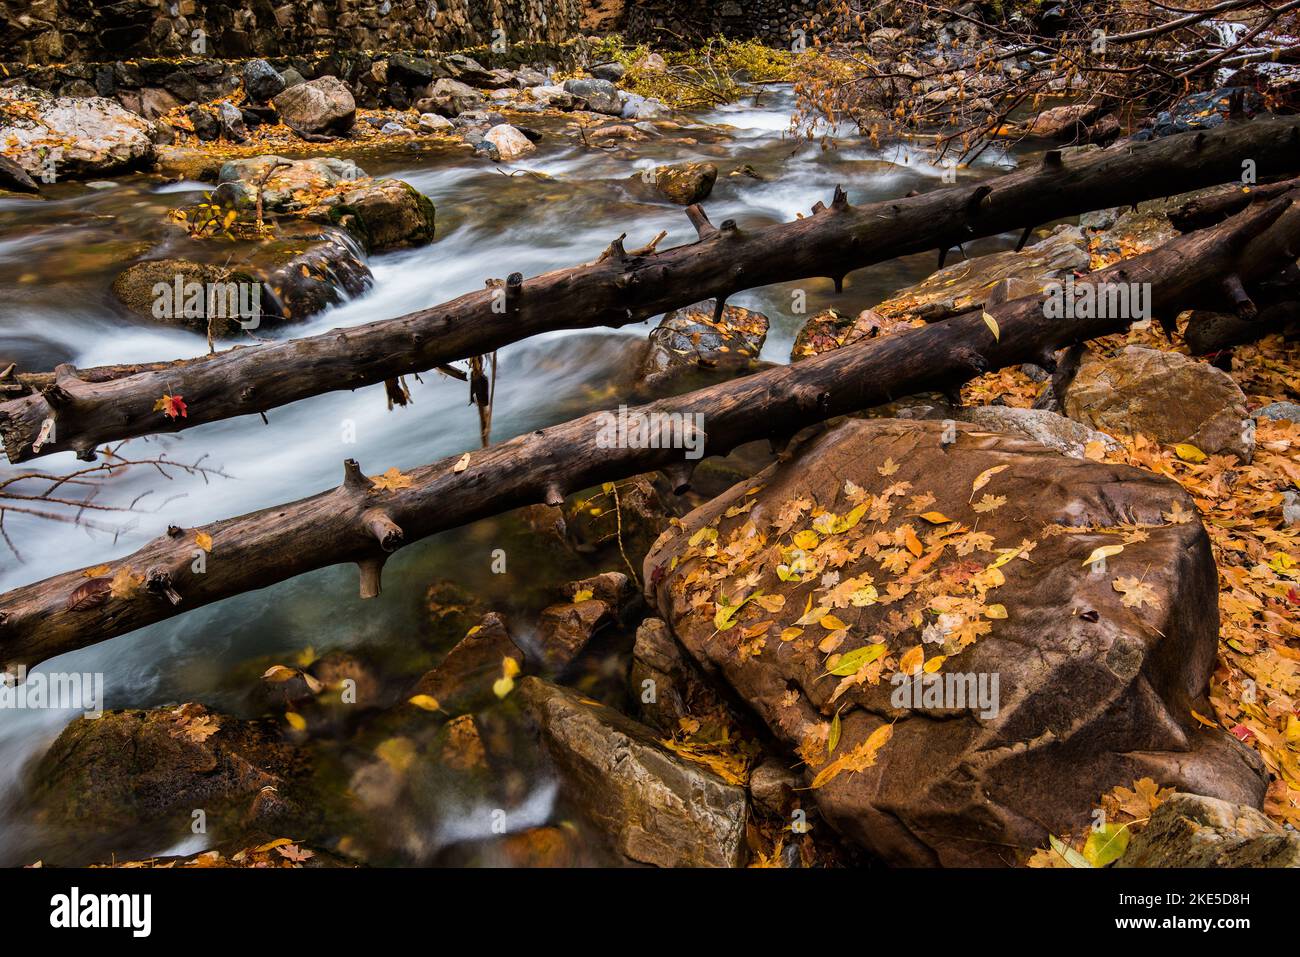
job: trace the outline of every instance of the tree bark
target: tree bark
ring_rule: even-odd
[[[0,664],[27,666],[210,603],[333,564],[355,562],[360,567],[362,597],[378,595],[382,566],[389,553],[404,543],[510,509],[540,502],[557,505],[568,493],[654,469],[663,469],[679,489],[687,488],[693,464],[679,448],[602,447],[597,441],[609,413],[595,413],[462,456],[453,456],[411,471],[399,489],[382,489],[366,478],[355,461],[347,460],[343,485],[309,498],[193,529],[175,529],[118,561],[91,588],[84,570],[72,571],[0,595]],[[704,455],[723,455],[741,443],[768,437],[780,444],[811,423],[867,408],[906,394],[954,386],[986,371],[1029,361],[1051,367],[1055,350],[1127,328],[1132,317],[1048,319],[1040,296],[987,307],[998,332],[979,311],[944,322],[845,347],[796,363],[638,407],[628,414],[705,416]],[[1154,315],[1171,315],[1190,305],[1221,297],[1223,275],[1239,275],[1245,283],[1271,274],[1300,251],[1300,205],[1291,205],[1300,192],[1248,209],[1215,228],[1179,237],[1161,248],[1093,274],[1093,283],[1150,283]],[[204,574],[191,571],[199,534],[212,537]],[[109,590],[111,578],[126,586]]]
[[[617,239],[596,262],[524,279],[517,273],[487,289],[406,316],[280,343],[234,348],[216,355],[150,367],[122,376],[85,375],[65,364],[39,392],[0,404],[0,438],[11,463],[66,449],[90,459],[99,443],[185,428],[240,415],[259,413],[321,393],[369,385],[496,350],[512,342],[555,329],[625,325],[676,308],[761,285],[825,276],[839,283],[849,271],[884,260],[937,247],[943,252],[967,240],[1032,226],[1107,205],[1124,205],[1241,178],[1243,160],[1253,160],[1260,177],[1300,173],[1300,117],[1225,123],[1215,129],[1080,153],[1047,152],[1042,165],[981,183],[853,208],[839,189],[829,207],[819,202],[809,218],[746,231],[729,220],[714,228],[698,206],[686,210],[700,237],[697,242],[660,251],[627,253]],[[187,417],[172,419],[154,408],[162,394],[181,395],[188,406]]]

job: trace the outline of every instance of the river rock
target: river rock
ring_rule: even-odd
[[[762,313],[730,305],[725,306],[719,321],[714,321],[715,301],[709,300],[668,313],[650,335],[650,346],[642,365],[641,376],[648,383],[660,382],[687,367],[710,367],[748,364],[760,354],[770,325],[768,318]]]
[[[828,309],[815,314],[806,321],[797,334],[791,350],[791,361],[813,356],[872,337],[884,327],[879,317],[873,310],[865,310],[855,317],[842,315],[835,309]]]
[[[250,158],[226,161],[220,168],[215,199],[226,204],[244,208],[255,207],[260,185],[263,212],[298,212],[319,202],[321,193],[346,182],[362,179],[366,175],[352,160],[330,157],[294,159],[269,154]]]
[[[111,711],[96,720],[73,720],[35,766],[33,800],[54,823],[98,830],[123,827],[181,815],[188,818],[192,809],[204,808],[211,818],[221,807],[247,807],[264,788],[283,788],[295,774],[297,760],[272,721],[250,721],[215,713],[194,702],[171,709]]]
[[[1183,868],[1300,867],[1300,834],[1282,828],[1255,808],[1194,794],[1175,793],[1157,807],[1144,827],[1137,832],[1117,866],[1123,868]]]
[[[440,78],[432,85],[428,96],[417,101],[414,108],[421,113],[428,112],[451,118],[465,112],[479,109],[487,105],[487,99],[475,89],[460,81],[448,78]]]
[[[658,99],[623,92],[621,93],[622,107],[619,115],[625,119],[640,121],[667,119],[672,115],[672,111]]]
[[[272,316],[284,321],[300,321],[365,291],[374,280],[360,248],[350,236],[337,230],[312,228],[303,232],[298,239],[286,236],[292,244],[289,257],[260,268],[256,272],[263,285],[265,310]],[[270,254],[278,258],[281,250],[277,249]]]
[[[425,86],[433,81],[433,65],[429,60],[404,53],[396,53],[389,56],[387,63],[386,78],[407,87]]]
[[[4,156],[0,156],[0,190],[7,190],[13,192],[33,194],[40,192],[39,188],[24,169],[15,162]]]
[[[727,783],[702,766],[682,760],[663,747],[649,729],[613,709],[590,702],[570,690],[529,676],[521,682],[515,697],[538,727],[544,746],[561,774],[563,794],[607,837],[613,849],[632,861],[663,867],[737,867],[743,862],[747,802],[744,788]]]
[[[628,69],[624,65],[615,61],[596,65],[591,67],[588,72],[596,79],[608,81],[615,84],[622,79]]]
[[[678,731],[682,718],[701,717],[716,712],[724,705],[711,685],[702,675],[696,662],[684,651],[662,619],[651,617],[645,619],[637,629],[629,678],[630,697],[637,705],[640,718],[666,736]]]
[[[580,654],[597,632],[616,621],[615,610],[606,602],[593,597],[580,601],[572,601],[549,606],[540,613],[534,648],[535,656],[550,671],[556,673],[564,671]]]
[[[508,162],[535,150],[535,147],[531,140],[515,127],[507,123],[502,123],[492,127],[484,136],[485,141],[491,143],[496,149],[500,160]]]
[[[616,615],[621,616],[636,595],[636,589],[627,575],[621,572],[612,571],[601,573],[595,576],[567,583],[561,587],[561,592],[572,601],[577,595],[589,593],[591,597],[602,601],[612,609]]]
[[[595,79],[571,79],[564,82],[563,89],[583,104],[585,108],[593,112],[616,116],[620,115],[622,108],[618,89],[609,80]]]
[[[421,113],[418,122],[418,126],[422,132],[431,133],[439,133],[448,131],[454,128],[452,121],[446,117],[433,113]]]
[[[1230,453],[1249,463],[1254,449],[1253,420],[1248,417],[1245,394],[1228,374],[1208,364],[1171,352],[1132,346],[1110,359],[1088,349],[1064,395],[1064,410],[1070,418],[1115,436],[1141,434],[1160,443],[1188,443],[1207,454]]]
[[[55,97],[44,91],[26,87],[0,87],[0,143],[2,154],[36,178],[52,175],[58,180],[100,177],[117,172],[147,168],[155,159],[152,124],[115,101],[96,96],[87,98]]]
[[[961,410],[956,414],[961,420],[970,422],[987,431],[1018,434],[1072,458],[1084,459],[1087,444],[1097,442],[1107,451],[1117,450],[1121,444],[1109,435],[1089,428],[1081,423],[1047,410],[1018,408],[1002,406],[981,406]]]
[[[716,166],[710,163],[690,162],[656,167],[653,172],[653,182],[657,191],[672,202],[681,205],[689,205],[700,202],[708,197],[716,180],[718,171]]]
[[[285,77],[277,71],[265,59],[253,59],[244,64],[242,75],[242,80],[246,96],[246,101],[253,104],[265,103],[271,100],[286,88]]]
[[[575,97],[559,85],[542,85],[529,88],[527,92],[529,98],[546,108],[555,109],[567,112],[573,110],[575,105]]]
[[[382,179],[360,183],[356,189],[327,200],[329,221],[345,228],[371,253],[425,245],[433,241],[435,233],[435,208],[431,200],[413,187],[400,180]]]
[[[1286,401],[1278,401],[1266,405],[1255,411],[1255,417],[1276,420],[1283,420],[1295,423],[1300,423],[1300,404]]]
[[[355,123],[356,103],[348,87],[335,76],[324,76],[285,89],[271,100],[286,124],[310,134],[346,134]]]
[[[1259,807],[1266,783],[1260,758],[1226,733],[1199,726],[1190,711],[1204,712],[1217,649],[1217,577],[1210,545],[1191,498],[1176,483],[1139,469],[1069,459],[1026,439],[982,432],[966,424],[875,419],[846,421],[691,514],[666,532],[643,564],[653,603],[694,658],[719,673],[782,743],[806,762],[818,787],[807,792],[837,831],[890,863],[908,865],[1008,865],[1046,843],[1049,835],[1081,831],[1101,793],[1146,776],[1168,785]],[[930,685],[903,684],[925,658]],[[1102,563],[1086,561],[1099,546],[1125,544]],[[835,713],[842,725],[834,757],[826,755]],[[1123,536],[1139,522],[1142,534]]]
[[[247,273],[234,271],[224,266],[169,258],[134,263],[117,276],[112,285],[112,291],[119,301],[137,315],[169,325],[177,325],[205,335],[209,330],[208,303],[207,291],[212,285],[255,281],[255,277]],[[239,318],[224,315],[219,318],[214,316],[211,331],[214,336],[222,338],[241,335]],[[199,313],[184,308],[190,297],[187,290],[195,282],[204,287]],[[184,295],[180,304],[175,302],[175,285],[179,277]],[[259,293],[256,305],[261,310],[262,300]]]
[[[504,659],[511,658],[522,667],[525,655],[512,639],[504,619],[495,612],[489,612],[451,650],[439,665],[421,677],[411,691],[411,695],[422,694],[432,696],[450,714],[472,711],[494,701],[493,684],[503,677]]]

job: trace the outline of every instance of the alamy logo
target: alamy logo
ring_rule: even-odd
[[[1114,318],[1138,321],[1151,318],[1151,287],[1149,283],[1074,282],[1074,276],[1066,276],[1064,283],[1052,282],[1044,288],[1046,297],[1043,304],[1044,316],[1050,319],[1073,318]]]
[[[38,672],[28,675],[26,667],[19,665],[0,676],[0,711],[13,709],[20,710],[38,709],[81,710],[86,718],[100,718],[103,713],[103,673]]]
[[[260,324],[262,290],[260,282],[211,282],[187,281],[177,273],[172,283],[158,282],[151,289],[154,300],[152,310],[154,317],[161,319],[194,318],[202,319],[225,318],[237,320],[243,329],[256,329]]]
[[[56,894],[51,899],[50,925],[54,928],[130,928],[135,938],[148,937],[151,932],[151,894],[81,894],[78,887],[73,886],[68,894]]]
[[[599,412],[599,424],[595,446],[602,449],[617,448],[685,448],[685,459],[698,459],[702,457],[706,441],[703,413],[675,413],[629,411],[626,405],[620,405],[617,414],[610,412]]]
[[[984,719],[996,718],[1000,710],[999,673],[974,673],[948,672],[924,673],[911,676],[899,672],[890,679],[894,689],[891,695],[891,705],[897,709],[926,710],[953,710],[970,709]]]

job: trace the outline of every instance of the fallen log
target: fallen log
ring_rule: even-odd
[[[840,285],[849,271],[887,259],[938,247],[942,253],[970,239],[1023,229],[1106,205],[1125,205],[1241,178],[1243,160],[1253,160],[1261,177],[1300,173],[1300,116],[1227,123],[1215,129],[1086,152],[1049,151],[1040,166],[976,184],[852,208],[838,189],[830,206],[817,203],[810,218],[746,231],[729,219],[716,228],[697,205],[686,210],[699,235],[696,242],[664,250],[624,251],[620,236],[596,262],[524,279],[518,272],[482,291],[401,317],[278,343],[238,347],[209,356],[147,368],[122,376],[89,375],[63,364],[38,392],[0,403],[0,435],[8,459],[15,463],[65,449],[91,459],[100,443],[186,428],[241,415],[259,413],[318,394],[383,382],[455,360],[490,353],[512,342],[555,329],[624,325],[713,297],[721,308],[729,294],[756,286],[826,276]],[[156,407],[163,394],[183,396],[188,408],[185,418],[170,418]]]
[[[362,598],[378,595],[385,558],[404,543],[510,509],[540,502],[558,506],[568,493],[654,469],[663,469],[680,491],[688,487],[692,464],[679,448],[602,447],[598,440],[609,413],[596,413],[464,455],[450,457],[380,484],[367,478],[354,460],[346,461],[342,486],[298,501],[191,529],[175,528],[91,577],[77,569],[0,595],[0,663],[10,669],[101,641],[210,603],[333,564],[356,562],[360,568]],[[1041,296],[1013,300],[940,323],[837,349],[810,359],[631,409],[627,415],[677,415],[684,424],[705,416],[704,455],[723,455],[741,443],[769,437],[779,446],[807,425],[917,392],[950,387],[987,371],[1029,361],[1051,368],[1056,350],[1126,328],[1132,317],[1048,318]],[[1150,283],[1153,314],[1174,315],[1191,304],[1224,299],[1223,276],[1238,276],[1244,284],[1271,274],[1300,251],[1300,205],[1291,205],[1300,192],[1245,211],[1215,228],[1179,237],[1163,247],[1093,274],[1092,283]],[[192,571],[198,541],[209,549],[203,573]]]

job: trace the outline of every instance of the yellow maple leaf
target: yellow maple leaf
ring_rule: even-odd
[[[1114,590],[1122,595],[1121,604],[1127,607],[1140,607],[1144,604],[1149,604],[1158,607],[1160,603],[1153,587],[1133,576],[1116,578],[1112,583]]]
[[[381,490],[394,491],[412,486],[414,480],[408,475],[404,474],[395,467],[390,467],[386,472],[379,476],[372,476],[371,481],[374,487]]]

